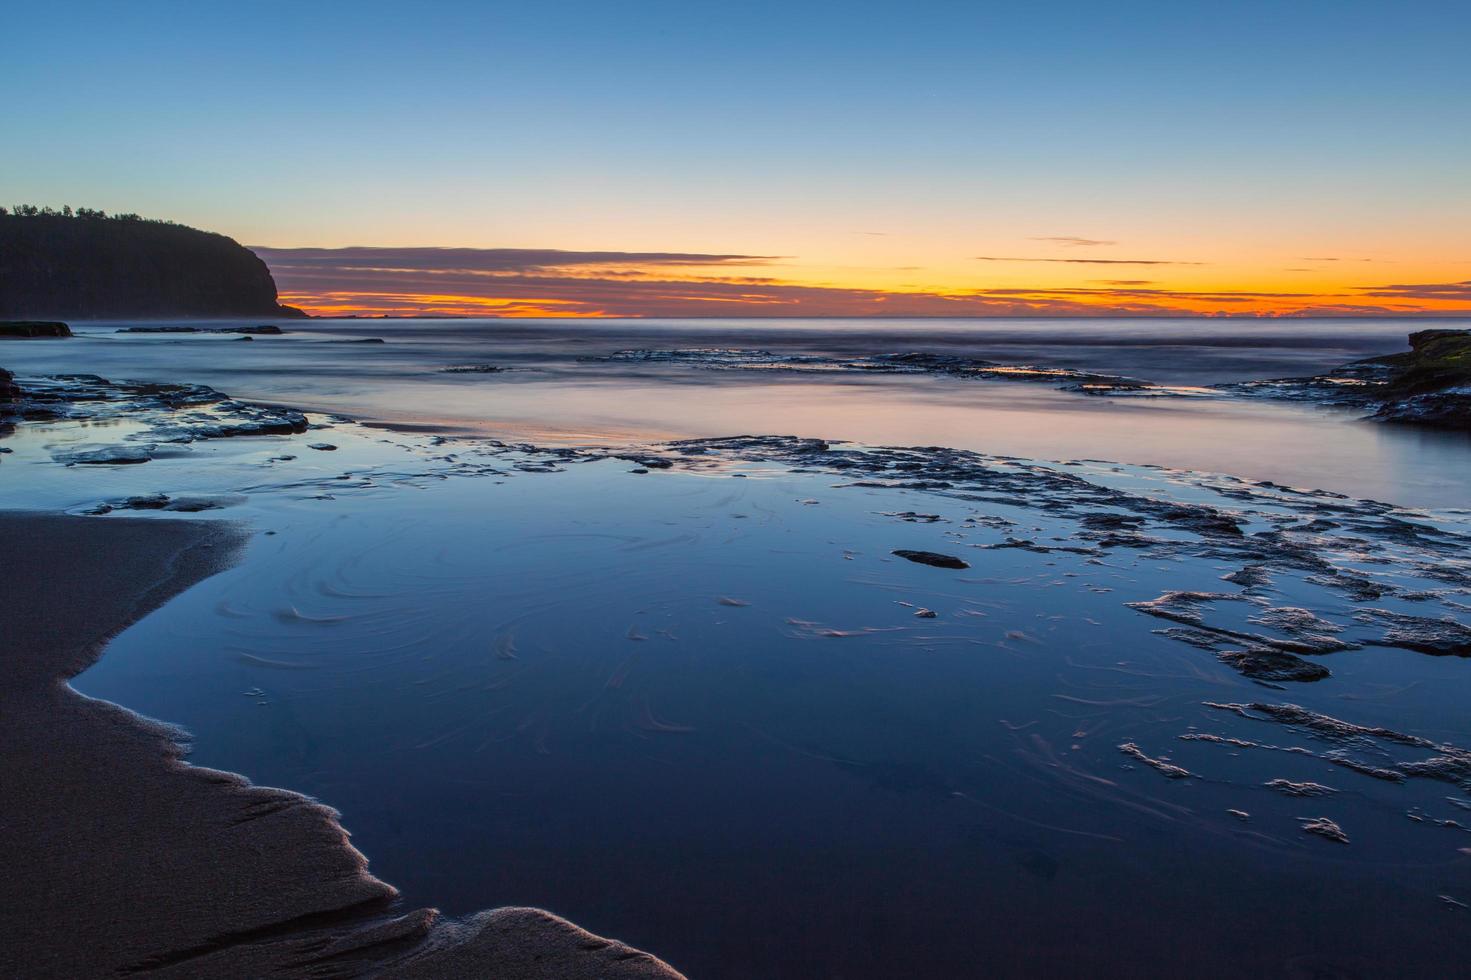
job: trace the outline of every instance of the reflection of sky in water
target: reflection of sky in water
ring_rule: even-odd
[[[21,372],[89,371],[103,376],[205,382],[235,395],[390,421],[452,426],[534,441],[579,442],[776,432],[900,445],[944,445],[1039,458],[1102,458],[1227,472],[1415,505],[1452,506],[1464,503],[1466,436],[1355,422],[1351,413],[1311,406],[1218,398],[1108,398],[1057,391],[1047,383],[978,381],[934,376],[839,376],[832,372],[710,371],[682,364],[604,363],[579,359],[637,347],[726,346],[842,356],[913,349],[1121,374],[1181,385],[1310,373],[1362,356],[1404,348],[1404,333],[1423,324],[1400,321],[1259,323],[1192,321],[912,321],[673,322],[319,321],[287,325],[288,335],[244,343],[227,336],[117,335],[112,325],[81,325],[82,340],[7,345],[6,366]],[[446,366],[482,363],[515,368],[500,374],[442,374]],[[385,344],[340,343],[363,337],[387,337]]]
[[[1087,545],[1051,490],[978,501],[889,488],[836,487],[844,478],[731,458],[705,472],[627,473],[634,464],[612,460],[534,474],[464,444],[343,425],[302,437],[195,441],[138,467],[58,467],[50,455],[135,434],[140,421],[21,426],[0,461],[0,507],[86,507],[140,493],[212,496],[255,531],[243,564],[198,586],[120,636],[76,686],[193,731],[196,761],[311,794],[338,808],[375,872],[417,902],[461,913],[496,904],[535,904],[656,952],[694,976],[1104,975],[1122,961],[1193,976],[1209,961],[1227,974],[1440,976],[1468,950],[1467,917],[1447,900],[1468,901],[1471,791],[1443,780],[1378,780],[1342,764],[1393,768],[1427,751],[1360,734],[1338,739],[1205,705],[1268,701],[1463,746],[1471,744],[1465,660],[1372,645],[1319,658],[1330,679],[1266,688],[1157,630],[1175,625],[1125,606],[1172,589],[1239,593],[1219,577],[1242,563],[1178,526],[1149,529],[1166,546],[1092,553],[983,548],[1012,537],[1046,547]],[[228,391],[401,418],[521,419],[574,435],[772,431],[965,446],[1018,455],[1149,458],[1415,502],[1464,504],[1464,441],[1347,422],[1299,407],[1218,400],[1104,401],[1033,386],[927,378],[740,377],[673,366],[587,364],[578,354],[629,346],[630,334],[517,338],[507,358],[454,325],[447,340],[425,325],[353,324],[326,333],[410,330],[414,343],[326,345],[315,332],[244,344],[215,337],[98,339],[6,347],[9,367],[210,382]],[[1430,557],[1411,542],[1359,544],[1342,528],[1320,553],[1429,597],[1384,596],[1371,604],[1404,615],[1465,617],[1466,596],[1407,564]],[[1222,495],[1246,486],[1157,470],[1090,463],[1061,470],[1139,495],[1247,510],[1246,534],[1269,529],[1292,502]],[[1349,596],[1291,568],[1274,570],[1263,602],[1313,610],[1358,643],[1378,635]],[[1261,603],[1210,601],[1205,619],[1221,629],[1260,632]],[[440,376],[439,365],[516,359],[525,370],[490,376]],[[897,547],[964,556],[971,569],[943,570],[894,559]],[[1295,798],[1264,787],[1269,778],[1328,785],[1331,796]],[[1346,830],[1348,846],[1303,833],[1303,820],[1327,816]],[[1172,780],[1119,745],[1193,774]],[[1464,531],[1465,515],[1403,515]]]
[[[250,500],[220,514],[248,519],[257,532],[243,564],[199,586],[122,635],[77,687],[193,730],[197,761],[312,794],[338,808],[378,876],[455,914],[502,903],[545,905],[591,928],[655,950],[694,976],[967,975],[981,962],[994,973],[1099,974],[1118,962],[1151,962],[1163,973],[1190,971],[1204,954],[1234,974],[1382,965],[1389,949],[1403,975],[1429,975],[1466,941],[1465,924],[1438,895],[1465,898],[1466,832],[1406,817],[1456,818],[1462,790],[1430,780],[1385,783],[1327,761],[1342,745],[1202,704],[1286,700],[1334,716],[1468,745],[1464,661],[1375,647],[1331,655],[1332,679],[1276,692],[1252,683],[1195,649],[1151,632],[1165,625],[1123,605],[1174,588],[1236,591],[1218,577],[1238,566],[1225,559],[1117,549],[1106,556],[972,548],[1014,536],[1050,544],[1077,531],[1035,500],[980,504],[923,493],[852,487],[769,463],[636,475],[618,461],[443,481],[434,454],[422,440],[342,426],[303,438],[195,443],[183,457],[105,472],[32,463],[42,443],[65,439],[63,428],[23,430],[5,464],[52,500],[77,505],[130,492],[244,489]],[[1179,475],[1101,466],[1070,471],[1136,492],[1222,504],[1212,489]],[[1299,576],[1277,575],[1271,599],[1350,623],[1353,604]],[[962,555],[972,568],[944,571],[892,558],[895,547]],[[1321,782],[1341,791],[1330,798],[1295,799],[1262,787],[1271,778]],[[1197,774],[1172,781],[1119,751],[1124,742]],[[1302,833],[1302,818],[1332,817],[1352,838],[1348,847]],[[1351,752],[1378,765],[1423,754],[1363,739]],[[1212,621],[1245,629],[1254,607],[1221,603]],[[1180,739],[1199,732],[1252,740],[1270,749]],[[317,437],[341,447],[335,454],[304,450]],[[902,512],[939,515],[938,523],[905,522]]]

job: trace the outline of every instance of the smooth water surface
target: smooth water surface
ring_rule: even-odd
[[[585,461],[327,419],[306,435],[178,443],[143,466],[61,466],[54,459],[74,445],[145,438],[144,421],[125,416],[108,421],[22,424],[0,458],[0,507],[87,509],[145,493],[205,499],[220,508],[187,519],[239,519],[254,532],[241,564],[182,595],[120,636],[75,686],[192,731],[195,762],[311,794],[336,807],[377,876],[454,915],[501,904],[536,904],[656,953],[694,977],[1091,976],[1163,975],[1444,976],[1471,954],[1471,678],[1464,657],[1408,649],[1394,631],[1471,620],[1466,512],[1397,510],[1242,480],[1102,462],[1047,466],[991,458],[962,480],[913,480],[935,453],[896,454],[878,475],[733,451],[694,454],[667,471],[613,458]],[[1465,471],[1461,446],[1301,410],[1215,400],[1110,402],[1037,387],[912,376],[845,382],[587,362],[541,350],[510,375],[440,375],[430,365],[465,362],[488,326],[409,324],[386,345],[326,345],[365,324],[311,324],[278,340],[112,336],[15,348],[18,373],[96,350],[100,361],[65,368],[182,381],[344,410],[380,391],[383,418],[464,396],[433,415],[495,430],[494,406],[527,413],[544,404],[564,433],[597,427],[590,392],[624,408],[643,439],[649,411],[668,432],[700,432],[700,404],[770,400],[769,412],[718,432],[850,424],[915,444],[966,440],[921,437],[924,419],[1016,417],[1021,428],[969,433],[974,443],[1036,439],[1058,456],[1084,418],[1095,420],[1106,454],[1216,452],[1208,469],[1253,472],[1252,460],[1184,433],[1303,430],[1305,468],[1345,453],[1357,481],[1392,457],[1419,461],[1429,481],[1379,476],[1386,491],[1435,488]],[[1243,677],[1228,656],[1245,645],[1300,640],[1329,675],[1310,683]],[[961,556],[969,569],[932,568],[894,556],[896,548]],[[1200,531],[1190,506],[1232,517],[1241,534]],[[1180,589],[1204,595],[1181,606],[1147,604]],[[1266,785],[1274,779],[1318,786],[1305,796]],[[1347,842],[1309,830],[1327,818]],[[1223,578],[1257,566],[1255,584]],[[643,335],[598,340],[619,350]],[[1183,441],[1160,441],[1172,417]]]
[[[1222,472],[1418,506],[1465,506],[1471,436],[1362,422],[1345,410],[1199,393],[1189,398],[1094,397],[1060,390],[1048,383],[980,381],[945,376],[715,371],[688,364],[602,361],[617,350],[721,347],[840,357],[918,351],[1092,371],[1190,386],[1322,372],[1356,358],[1404,349],[1407,330],[1438,324],[1395,320],[1248,321],[1168,320],[871,320],[715,321],[318,320],[281,323],[287,334],[241,342],[232,335],[119,334],[115,323],[78,324],[74,341],[13,343],[3,349],[7,367],[21,373],[89,372],[113,378],[206,383],[234,395],[375,420],[549,443],[616,443],[664,438],[776,432],[889,445],[940,445],[1043,459],[1095,458]],[[486,364],[509,369],[495,374],[442,373],[448,367]]]

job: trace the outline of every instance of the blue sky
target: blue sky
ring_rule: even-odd
[[[1471,253],[1468,186],[1471,5],[1443,3],[1044,3],[818,3],[264,4],[66,3],[11,5],[0,81],[7,92],[0,188],[12,200],[138,211],[220,230],[247,243],[278,246],[407,245],[729,252],[792,257],[804,282],[957,288],[973,255],[1017,255],[1033,237],[1080,235],[1172,257],[1202,256],[1229,278],[1261,282],[1292,256],[1348,247],[1444,280]],[[922,283],[904,284],[896,271],[923,270]]]

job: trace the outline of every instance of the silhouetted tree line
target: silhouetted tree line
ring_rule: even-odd
[[[48,206],[38,206],[31,204],[17,204],[8,209],[0,205],[0,216],[33,217],[54,217],[135,222],[145,222],[154,224],[179,226],[177,222],[145,218],[136,213],[120,213],[109,215],[104,210],[81,207],[73,208],[69,205],[63,205],[59,210]]]

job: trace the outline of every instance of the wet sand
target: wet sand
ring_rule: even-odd
[[[225,523],[0,513],[0,553],[8,570],[2,651],[7,672],[0,687],[0,780],[5,800],[0,848],[0,935],[5,937],[0,974],[18,978],[147,975],[192,977],[289,976],[668,978],[681,976],[661,961],[536,909],[503,908],[448,922],[432,909],[395,909],[396,889],[372,876],[331,809],[290,791],[253,786],[240,776],[186,764],[181,731],[76,692],[66,682],[95,661],[109,639],[174,596],[231,564],[245,540],[242,530]]]

